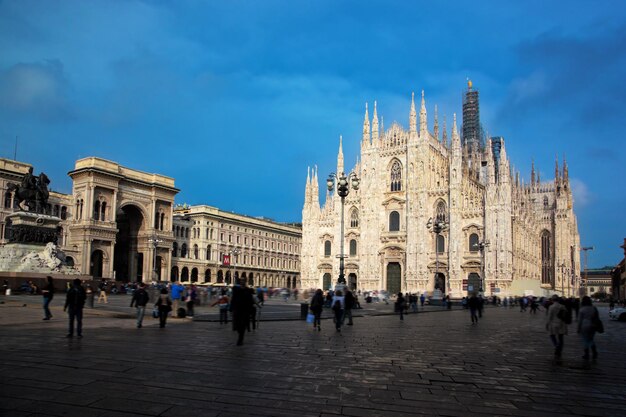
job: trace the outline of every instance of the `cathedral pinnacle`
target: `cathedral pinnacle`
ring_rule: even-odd
[[[449,145],[448,142],[447,130],[446,123],[446,117],[444,114],[443,123],[443,131],[442,142],[446,147]]]
[[[372,125],[372,139],[373,141],[377,141],[379,137],[379,128],[377,110],[377,103],[378,102],[374,101],[374,107]]]
[[[434,135],[436,140],[439,141],[439,133],[438,114],[438,110],[437,105],[435,105],[434,110]]]
[[[344,159],[342,147],[342,135],[340,135],[340,139],[338,155],[337,160],[337,175],[339,175],[344,172]]]
[[[533,159],[531,166],[531,185],[534,186],[536,182],[535,179],[535,172],[534,161]]]
[[[412,92],[411,106],[410,113],[410,124],[409,122],[410,128],[410,132],[416,132],[417,130],[417,115],[415,107],[414,96],[414,92]]]
[[[363,133],[362,142],[367,142],[369,145],[370,141],[370,125],[368,111],[368,104],[366,101],[365,106],[365,112],[363,126]]]
[[[426,110],[424,94],[424,90],[422,90],[421,93],[421,98],[420,119],[420,130],[421,134],[424,134],[424,138],[427,131],[427,114]]]

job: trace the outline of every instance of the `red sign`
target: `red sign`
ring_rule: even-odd
[[[467,279],[463,279],[462,286],[463,284],[463,291],[467,291],[468,284],[468,280]]]
[[[230,255],[223,255],[223,265],[226,266],[230,266]]]

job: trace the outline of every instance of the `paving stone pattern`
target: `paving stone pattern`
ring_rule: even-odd
[[[471,325],[468,311],[438,311],[406,316],[402,323],[396,315],[356,317],[355,324],[336,333],[330,320],[323,321],[321,333],[302,321],[280,321],[262,322],[259,330],[247,334],[244,346],[235,346],[236,336],[229,326],[185,320],[170,320],[166,329],[159,329],[156,321],[147,317],[143,329],[134,328],[134,320],[87,313],[83,339],[65,339],[66,319],[57,308],[51,322],[40,322],[41,310],[0,304],[0,416],[109,416],[218,417],[227,416],[370,417],[421,416],[626,416],[626,323],[609,322],[604,309],[606,333],[597,337],[600,357],[596,364],[582,361],[582,346],[572,324],[561,362],[553,361],[551,344],[544,329],[545,315],[521,313],[516,309],[490,308],[476,327]]]

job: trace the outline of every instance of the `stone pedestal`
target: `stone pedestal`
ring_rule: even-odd
[[[6,219],[11,222],[11,234],[9,240],[9,244],[32,244],[44,246],[48,243],[52,243],[56,244],[58,236],[57,229],[61,219],[57,217],[53,216],[28,212],[17,212],[7,216]]]

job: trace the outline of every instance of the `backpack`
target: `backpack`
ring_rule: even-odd
[[[570,309],[566,306],[565,308],[560,310],[557,314],[557,317],[565,323],[570,325],[572,321],[572,317]]]
[[[341,302],[338,300],[336,300],[333,305],[332,309],[335,311],[337,311],[341,310]]]

